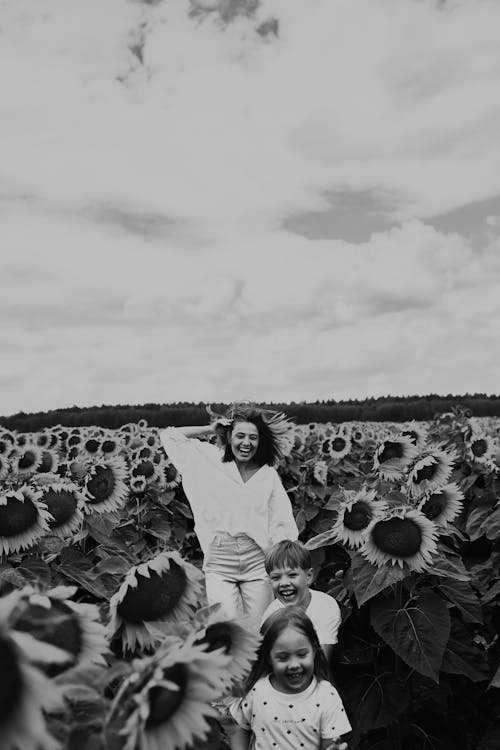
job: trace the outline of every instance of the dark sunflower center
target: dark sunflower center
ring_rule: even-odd
[[[485,454],[488,448],[486,440],[481,438],[473,442],[471,446],[471,450],[474,456],[479,457]]]
[[[425,516],[431,520],[437,518],[442,512],[445,508],[447,504],[446,496],[442,493],[433,493],[427,500],[424,504],[421,509]]]
[[[85,447],[88,453],[96,453],[99,449],[100,445],[99,441],[93,438],[90,439],[85,442]]]
[[[131,474],[135,477],[139,476],[143,476],[147,478],[153,476],[155,470],[152,462],[148,460],[144,460],[138,465],[134,467]]]
[[[37,460],[36,454],[30,450],[26,450],[19,460],[18,464],[19,468],[24,470],[29,469],[35,465]]]
[[[0,536],[11,537],[29,530],[35,523],[38,517],[38,511],[32,501],[25,497],[23,502],[12,496],[8,496],[6,505],[0,505]]]
[[[49,521],[50,528],[56,528],[68,522],[75,512],[77,508],[77,499],[73,493],[65,490],[49,490],[43,494],[42,500],[47,506],[49,512],[54,517],[54,521]]]
[[[146,721],[146,728],[154,728],[168,721],[175,713],[182,704],[188,683],[189,677],[188,670],[185,664],[176,664],[164,670],[163,675],[164,679],[169,680],[177,686],[177,690],[170,689],[160,686],[154,686],[149,692],[149,715]]]
[[[67,442],[70,447],[74,447],[78,445],[81,441],[81,440],[80,436],[76,435],[72,435],[68,438]]]
[[[67,605],[57,600],[52,600],[52,606],[48,609],[39,605],[29,605],[16,622],[16,629],[29,633],[37,639],[62,649],[72,655],[71,665],[75,664],[83,648],[83,634],[78,617]],[[68,662],[63,665],[57,664],[47,666],[45,670],[51,677],[68,668]]]
[[[402,434],[404,436],[409,437],[412,442],[412,443],[417,444],[418,440],[418,435],[415,431],[411,430],[409,431],[403,431]]]
[[[228,623],[222,622],[220,623],[215,623],[207,627],[203,638],[195,642],[196,645],[207,644],[207,651],[213,651],[217,649],[223,648],[226,654],[230,653],[233,642],[233,634],[231,626]]]
[[[398,459],[402,458],[404,449],[402,444],[398,442],[390,441],[385,441],[383,449],[378,457],[379,463],[383,463],[393,459]]]
[[[333,451],[337,452],[341,452],[345,449],[346,445],[346,440],[341,437],[337,437],[332,440],[332,447]]]
[[[354,503],[351,510],[346,510],[344,514],[343,524],[349,529],[356,531],[366,528],[372,519],[372,512],[368,505],[360,501],[355,503]]]
[[[48,451],[44,450],[42,454],[42,459],[41,463],[38,467],[37,471],[40,473],[47,473],[51,471],[54,465],[54,458],[52,454]]]
[[[0,672],[1,676],[0,683],[0,735],[2,732],[1,725],[4,720],[9,720],[16,710],[19,705],[23,690],[23,680],[21,671],[13,643],[7,638],[0,636]]]
[[[141,448],[138,454],[140,459],[146,459],[150,458],[151,454],[151,450],[149,447],[145,446]]]
[[[169,465],[164,469],[165,477],[167,482],[170,482],[175,480],[177,476],[177,470],[174,465]]]
[[[414,479],[415,484],[419,484],[425,480],[432,480],[436,473],[438,468],[438,463],[436,462],[434,463],[423,467],[416,472]]]
[[[111,468],[108,467],[98,466],[94,474],[87,484],[87,488],[93,497],[93,499],[88,499],[91,504],[102,502],[108,499],[112,494],[116,483],[114,474]]]
[[[372,531],[372,535],[373,541],[378,548],[389,555],[403,558],[412,556],[420,550],[422,539],[422,533],[420,527],[412,519],[406,518],[392,518],[387,520],[376,523]]]
[[[325,440],[322,445],[322,453],[324,454],[328,454],[330,451],[330,440]]]
[[[102,449],[103,453],[111,453],[115,450],[116,446],[116,442],[112,440],[104,440],[102,444]]]
[[[169,570],[161,574],[151,570],[149,579],[137,573],[138,585],[134,588],[129,588],[123,600],[117,606],[118,613],[126,621],[139,624],[144,621],[151,621],[164,619],[172,612],[185,592],[187,584],[187,576],[183,568],[171,560]]]

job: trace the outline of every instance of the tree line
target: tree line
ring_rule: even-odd
[[[413,420],[430,420],[440,413],[451,411],[455,406],[469,409],[473,417],[500,416],[500,396],[483,394],[445,395],[430,394],[425,396],[383,397],[339,401],[331,400],[308,402],[272,403],[260,403],[259,406],[282,411],[299,424],[314,422],[383,421],[402,422]],[[208,419],[205,403],[176,402],[167,404],[146,403],[141,405],[106,405],[87,407],[74,406],[55,410],[33,413],[20,412],[10,416],[0,417],[0,425],[8,429],[24,432],[33,432],[56,425],[73,426],[98,426],[115,429],[125,424],[146,420],[149,426],[154,427],[205,424]],[[227,404],[211,404],[213,410],[223,409]]]

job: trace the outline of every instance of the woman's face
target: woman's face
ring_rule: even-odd
[[[236,421],[233,426],[230,438],[230,444],[235,460],[239,462],[250,463],[254,460],[259,444],[259,433],[257,427],[252,423],[244,421]]]

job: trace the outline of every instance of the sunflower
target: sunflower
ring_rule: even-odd
[[[194,645],[204,647],[207,652],[219,652],[229,657],[228,671],[232,679],[237,682],[243,680],[249,672],[256,655],[260,643],[261,637],[234,620],[226,620],[216,613],[209,616],[204,628],[195,634]]]
[[[182,621],[189,618],[192,613],[191,607],[197,606],[203,587],[203,575],[196,567],[187,562],[176,551],[162,552],[151,560],[131,568],[121,586],[110,600],[110,633],[120,635],[125,649],[134,650],[137,643],[140,648],[148,648],[157,644],[166,632],[175,632]]]
[[[147,487],[147,482],[145,477],[141,475],[130,478],[130,489],[133,494],[140,494],[144,493]]]
[[[313,477],[316,482],[321,485],[325,486],[327,482],[328,467],[324,460],[320,460],[314,463],[313,470]]]
[[[165,466],[163,471],[166,483],[166,489],[173,489],[181,484],[181,476],[176,467],[171,463],[167,462]]]
[[[339,460],[349,454],[352,448],[352,442],[350,436],[345,432],[340,431],[331,435],[330,439],[331,449],[331,455],[334,459]]]
[[[37,473],[41,473],[45,474],[50,473],[56,473],[59,465],[59,460],[56,451],[52,449],[48,448],[41,448],[41,459],[40,463],[37,468]]]
[[[422,424],[417,424],[413,419],[408,425],[406,429],[401,432],[401,435],[404,436],[411,438],[410,439],[416,447],[418,451],[422,451],[426,443],[427,437],[427,427]]]
[[[494,462],[496,446],[494,440],[488,435],[484,433],[473,432],[466,444],[466,451],[468,458],[476,463],[492,469],[496,467]]]
[[[108,456],[116,455],[119,451],[119,443],[117,439],[109,435],[103,438],[101,446],[101,450],[103,455]]]
[[[155,474],[156,470],[153,461],[149,459],[142,459],[144,460],[139,460],[133,463],[131,467],[131,476],[134,477],[143,476],[146,480],[150,480],[154,479]]]
[[[124,750],[181,750],[192,743],[195,739],[204,740],[211,729],[208,720],[219,717],[217,709],[210,704],[222,694],[228,658],[217,652],[208,653],[199,647],[175,645],[154,659],[136,660],[134,664],[136,681],[141,687],[133,696],[132,707],[122,733],[127,739]]]
[[[8,458],[4,455],[0,455],[0,480],[4,479],[9,473],[10,469],[10,462]]]
[[[437,491],[424,497],[419,504],[418,507],[425,516],[439,526],[444,526],[453,521],[460,512],[463,506],[464,494],[455,483],[450,483],[441,488]]]
[[[399,565],[402,569],[405,564],[412,571],[422,572],[430,566],[432,556],[437,552],[437,526],[418,509],[407,507],[401,507],[392,510],[384,517],[371,526],[366,540],[360,551],[363,556],[371,563],[382,568],[385,564]]]
[[[53,519],[48,522],[50,533],[62,539],[66,538],[81,527],[83,520],[83,513],[85,506],[85,500],[77,485],[69,482],[54,482],[43,487],[41,499]]]
[[[45,643],[41,643],[29,634],[14,630],[11,625],[12,613],[19,603],[21,592],[16,591],[0,599],[0,662],[2,669],[2,677],[0,685],[0,733],[2,750],[57,750],[60,746],[47,731],[43,710],[62,709],[62,692],[34,664],[63,661],[68,657],[66,653]]]
[[[91,467],[85,478],[84,489],[86,512],[99,514],[115,510],[122,506],[128,494],[128,490],[126,482],[127,472],[124,461],[119,457],[113,457],[98,462]]]
[[[383,440],[376,449],[374,457],[373,467],[379,474],[382,479],[392,480],[398,478],[408,464],[417,455],[417,449],[409,436],[398,435]]]
[[[7,431],[2,431],[0,434],[0,455],[4,456],[11,451],[12,447],[15,443],[15,438],[13,434]]]
[[[7,554],[31,547],[39,538],[48,532],[51,516],[44,504],[40,502],[41,491],[36,491],[28,486],[24,485],[17,490],[12,490],[0,497],[0,554]]]
[[[83,440],[82,450],[86,452],[89,456],[95,456],[99,454],[102,446],[102,442],[99,436],[93,434]]]
[[[370,528],[386,508],[385,503],[375,501],[376,491],[363,488],[360,492],[346,494],[346,499],[341,503],[337,518],[332,528],[338,541],[355,549],[363,544]]]
[[[446,484],[451,474],[456,455],[453,451],[446,451],[437,447],[433,448],[418,456],[412,463],[409,469],[407,483],[408,492],[412,498],[420,498],[424,495],[434,492]]]
[[[105,665],[104,653],[108,650],[108,646],[105,627],[100,623],[99,612],[97,605],[73,602],[68,597],[74,596],[77,590],[77,586],[59,586],[42,593],[26,592],[22,606],[12,620],[16,630],[30,633],[39,641],[50,644],[66,652],[67,657],[65,663],[49,664],[45,671],[51,676],[77,666]]]
[[[26,443],[18,452],[13,461],[13,468],[14,472],[22,476],[35,472],[39,467],[42,462],[42,449],[33,444]]]

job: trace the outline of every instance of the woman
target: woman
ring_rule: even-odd
[[[183,487],[192,509],[196,532],[204,557],[208,604],[220,603],[225,617],[234,618],[243,613],[257,629],[263,613],[272,599],[272,593],[265,567],[265,553],[273,544],[284,539],[297,539],[298,533],[289,499],[274,466],[290,441],[291,423],[281,414],[264,411],[248,405],[235,404],[226,416],[215,418],[209,426],[197,427],[167,428],[160,433],[161,440],[169,458],[182,475]],[[217,434],[220,447],[194,437],[205,437]]]

